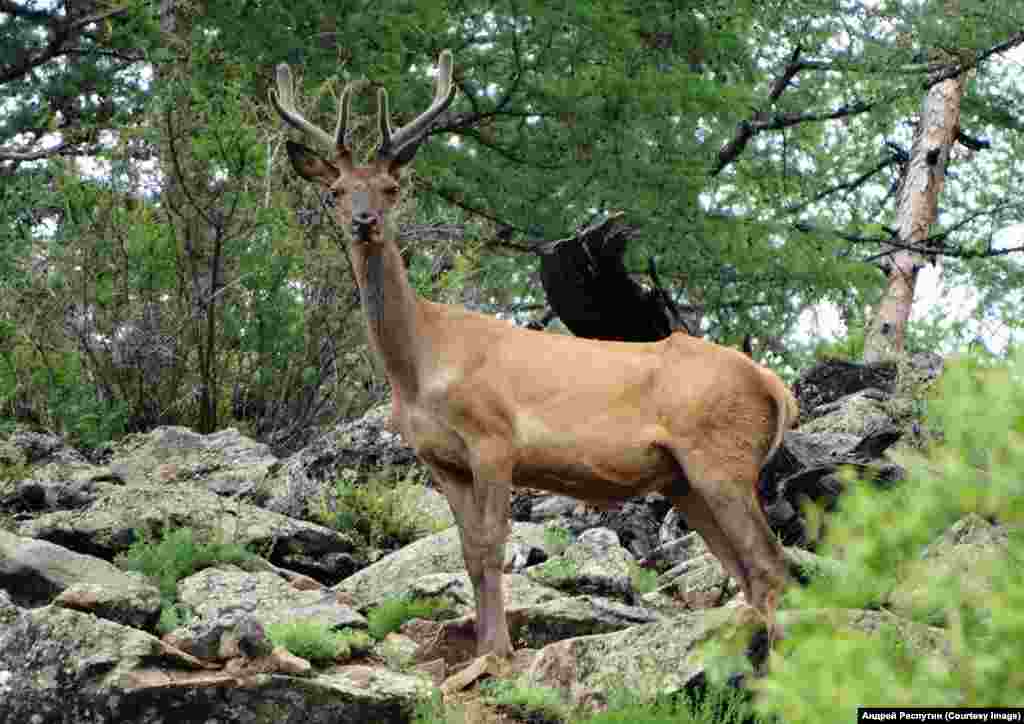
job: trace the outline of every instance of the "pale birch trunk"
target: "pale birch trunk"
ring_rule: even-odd
[[[960,75],[932,86],[925,97],[910,156],[899,191],[897,215],[898,242],[904,245],[915,245],[925,240],[938,215],[938,203],[944,184],[947,162],[958,133],[964,77]],[[865,340],[864,361],[869,363],[896,357],[904,351],[906,327],[913,305],[917,275],[928,259],[919,252],[894,247],[882,261],[882,267],[887,276],[887,287],[870,321]]]

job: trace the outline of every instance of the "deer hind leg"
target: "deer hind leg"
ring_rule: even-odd
[[[504,608],[503,573],[505,545],[510,528],[509,519],[510,487],[504,484],[482,484],[467,475],[453,475],[449,472],[442,472],[436,476],[449,503],[458,526],[466,568],[474,589],[476,621],[477,656],[491,652],[509,658],[513,652]]]
[[[670,498],[687,520],[688,524],[702,536],[713,554],[720,560],[727,571],[737,579],[748,603],[763,615],[769,624],[773,624],[778,599],[788,579],[788,571],[781,545],[770,528],[760,507],[755,488],[759,472],[756,464],[743,464],[734,459],[715,465],[709,464],[707,455],[699,451],[677,451],[676,456],[686,473],[690,489],[684,494],[669,493]]]

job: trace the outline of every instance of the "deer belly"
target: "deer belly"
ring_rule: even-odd
[[[535,420],[528,431],[517,425],[519,448],[516,483],[584,498],[611,499],[641,495],[661,487],[678,478],[679,468],[673,457],[659,442],[665,433],[657,424],[630,429],[604,429],[598,424],[588,426],[584,423],[571,430],[539,430],[540,425]]]

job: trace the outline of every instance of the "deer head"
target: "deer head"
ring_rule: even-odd
[[[401,169],[412,160],[420,144],[427,136],[431,125],[455,98],[455,88],[452,83],[452,53],[446,49],[440,56],[434,98],[428,109],[400,129],[392,130],[387,91],[381,87],[378,91],[378,119],[380,142],[368,164],[357,165],[347,141],[347,131],[353,87],[350,83],[341,94],[337,122],[333,136],[304,118],[296,108],[293,76],[286,64],[278,65],[276,74],[277,90],[270,90],[270,100],[282,119],[305,135],[330,156],[325,157],[299,143],[287,141],[287,153],[296,172],[305,179],[318,183],[333,196],[336,216],[343,227],[350,229],[354,240],[367,243],[380,240],[385,221],[401,195]]]

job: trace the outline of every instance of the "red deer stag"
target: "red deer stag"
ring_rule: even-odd
[[[334,136],[312,124],[296,108],[292,76],[286,64],[277,68],[277,91],[269,96],[280,117],[328,151],[324,157],[295,142],[286,145],[297,174],[322,186],[335,200],[336,219],[349,233],[348,251],[361,294],[370,343],[383,364],[392,387],[394,425],[430,469],[449,502],[459,528],[466,566],[475,591],[477,654],[512,655],[503,599],[503,550],[509,530],[510,489],[514,485],[544,489],[604,504],[656,491],[668,496],[741,586],[747,601],[771,624],[778,598],[788,578],[783,552],[761,510],[755,488],[761,467],[774,453],[797,414],[796,401],[776,375],[734,350],[679,333],[656,343],[604,342],[532,331],[460,307],[433,303],[419,297],[410,285],[389,216],[402,190],[402,172],[435,121],[453,102],[452,54],[441,53],[433,102],[426,111],[398,130],[391,128],[386,90],[377,91],[381,141],[368,165],[357,165],[346,139],[352,88],[343,90]]]

